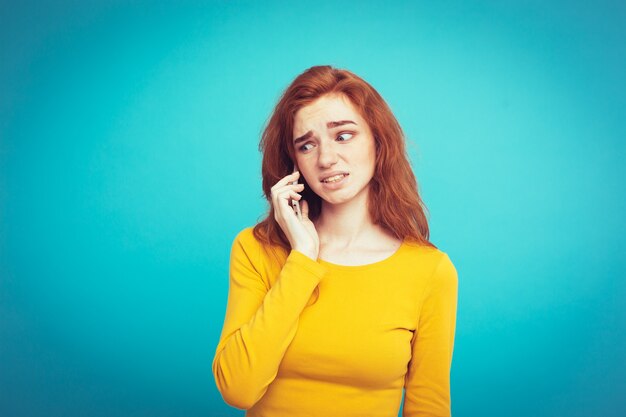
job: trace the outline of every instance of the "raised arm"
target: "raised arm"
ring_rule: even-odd
[[[405,396],[402,417],[451,417],[450,374],[454,343],[457,305],[458,281],[457,272],[448,255],[444,253],[435,270],[430,285],[426,290],[417,328],[412,341],[412,356],[405,382]]]
[[[259,264],[261,249],[257,242],[252,240],[251,232],[243,230],[234,240],[231,251],[230,262],[228,301],[223,328],[212,365],[213,372],[217,387],[226,403],[241,409],[249,409],[264,395],[269,385],[275,378],[281,361],[296,332],[300,314],[305,307],[313,291],[327,271],[325,267],[297,250],[290,252],[282,269],[274,284],[268,289],[269,278],[264,280],[259,271]]]

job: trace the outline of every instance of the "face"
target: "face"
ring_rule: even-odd
[[[296,159],[301,175],[303,175],[313,192],[320,196],[324,202],[331,204],[341,204],[356,198],[366,200],[370,181],[374,174],[376,153],[374,137],[368,125],[345,95],[325,95],[308,105],[298,110],[295,116],[293,135]],[[323,179],[337,172],[349,174],[335,182],[322,182]]]

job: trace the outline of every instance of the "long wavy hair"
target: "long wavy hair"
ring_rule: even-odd
[[[375,139],[376,154],[375,171],[370,183],[368,207],[373,222],[385,228],[399,239],[436,248],[429,240],[429,228],[426,216],[427,210],[418,192],[418,186],[406,152],[404,133],[388,105],[376,90],[364,80],[349,71],[326,65],[310,67],[294,79],[281,96],[263,131],[258,150],[262,153],[262,182],[263,194],[269,204],[267,216],[253,227],[253,235],[266,246],[280,247],[288,253],[291,249],[289,241],[274,217],[274,210],[271,200],[271,186],[293,171],[295,152],[292,139],[295,113],[325,94],[343,94],[349,99],[369,126]],[[322,205],[321,198],[311,190],[304,177],[300,175],[300,180],[305,186],[301,194],[309,206],[309,218],[313,221],[320,216]]]

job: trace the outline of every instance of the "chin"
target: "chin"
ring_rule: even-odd
[[[334,205],[346,203],[352,200],[357,196],[351,193],[350,194],[334,195],[330,195],[322,193],[320,197],[325,203]]]

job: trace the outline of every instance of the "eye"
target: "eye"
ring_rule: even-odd
[[[350,138],[354,135],[352,133],[348,132],[344,132],[342,133],[337,137],[340,138],[344,136],[344,135],[348,135],[350,136],[347,140],[352,139]],[[345,141],[346,141],[346,140],[342,140]]]
[[[340,133],[337,137],[337,139],[344,138],[344,134],[349,136],[345,139],[339,141],[345,142],[351,139],[354,135],[354,133],[350,132],[342,132],[344,133]],[[311,149],[310,148],[306,148],[307,144],[312,146],[311,142],[308,142],[303,145],[297,148],[301,152],[306,152]]]
[[[305,149],[305,146],[310,145],[310,143],[305,143],[305,144],[299,147],[298,149],[303,152],[305,152],[309,149]]]

